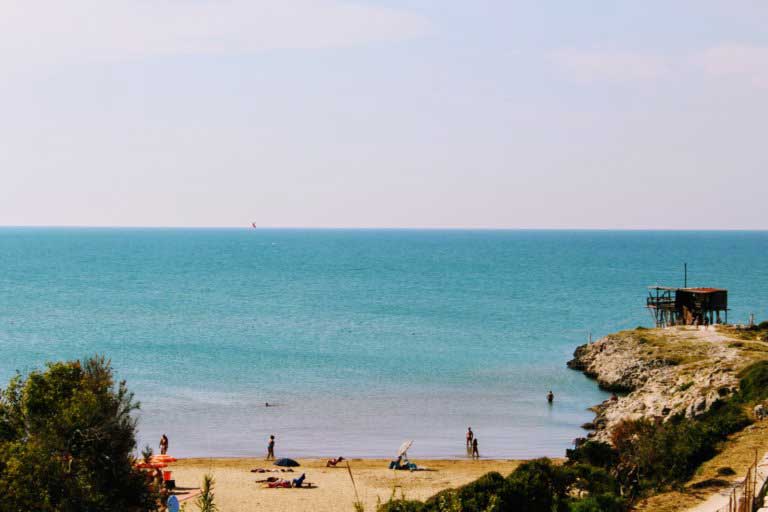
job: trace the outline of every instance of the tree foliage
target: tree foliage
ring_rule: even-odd
[[[134,468],[132,453],[135,447],[135,419],[130,414],[139,407],[123,382],[115,383],[110,362],[101,356],[81,361],[49,363],[44,371],[33,371],[25,378],[17,374],[0,394],[0,512],[26,510],[46,512],[94,512],[120,510],[135,512],[156,510],[157,497],[150,488],[142,472]]]

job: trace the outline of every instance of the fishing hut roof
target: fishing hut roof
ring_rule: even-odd
[[[685,288],[654,285],[647,288],[653,290],[676,291],[682,291],[694,293],[701,293],[703,294],[708,293],[723,292],[728,290],[720,288],[704,287],[691,287]]]

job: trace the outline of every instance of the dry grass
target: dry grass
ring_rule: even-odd
[[[730,482],[734,479],[743,477],[750,465],[754,462],[756,453],[759,460],[768,450],[768,422],[764,421],[753,425],[740,432],[733,435],[723,444],[721,452],[712,459],[703,464],[692,479],[687,483],[682,491],[676,491],[660,494],[650,498],[639,504],[635,510],[646,512],[674,512],[683,511],[693,507],[707,499],[717,488],[709,487],[701,489],[691,488],[695,484],[713,479],[722,479]],[[719,468],[732,468],[736,474],[732,476],[722,476],[717,473]]]
[[[738,328],[730,326],[724,326],[719,328],[720,331],[731,338],[750,341],[761,341],[763,342],[768,341],[768,329],[752,328],[751,329],[745,328]]]
[[[677,366],[684,366],[687,372],[708,368],[717,359],[726,358],[734,363],[732,369],[737,371],[755,362],[768,359],[768,342],[761,339],[768,335],[768,331],[752,331],[725,326],[718,326],[714,331],[700,331],[691,327],[680,327],[664,329],[649,329],[626,331],[616,334],[620,336],[630,336],[638,341],[641,348],[639,357],[647,361],[663,360]]]
[[[636,339],[641,349],[638,357],[647,361],[656,361],[661,360],[673,365],[689,365],[709,360],[712,356],[712,345],[703,342],[697,332],[686,329],[649,329],[637,331],[624,331],[621,335],[631,336]]]

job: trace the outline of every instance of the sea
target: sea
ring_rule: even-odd
[[[561,457],[593,416],[587,408],[607,398],[594,382],[565,366],[576,346],[618,330],[654,324],[645,306],[648,285],[683,286],[686,262],[689,285],[728,288],[731,323],[746,323],[752,312],[758,320],[768,318],[768,232],[459,230],[0,228],[0,387],[16,373],[44,368],[46,362],[104,354],[138,400],[138,444],[156,447],[162,433],[170,437],[170,453],[179,457],[263,456],[269,434],[275,434],[277,457],[392,457],[405,440],[413,440],[410,458],[465,458],[465,432],[470,425],[478,438],[480,456],[492,458]],[[550,389],[556,397],[550,406],[545,397]]]

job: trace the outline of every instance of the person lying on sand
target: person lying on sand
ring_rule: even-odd
[[[292,480],[283,479],[279,479],[275,481],[268,483],[268,488],[299,488],[303,487],[306,476],[303,472],[301,476]]]
[[[284,468],[280,469],[276,468],[254,468],[256,469],[251,469],[250,472],[255,473],[279,472],[294,472],[294,470],[290,468]]]
[[[282,480],[278,477],[272,476],[264,479],[256,480],[254,481],[257,483],[266,483],[277,482],[278,480]]]
[[[339,463],[345,460],[344,458],[340,456],[340,457],[329,459],[326,464],[326,467],[336,467],[338,463]]]

